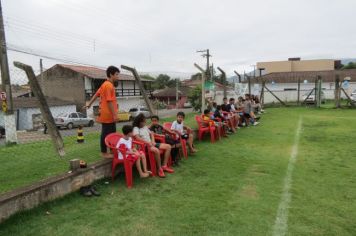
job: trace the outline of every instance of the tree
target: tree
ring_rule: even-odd
[[[145,75],[141,75],[139,76],[143,79],[151,80],[154,81],[155,79],[155,78],[147,74],[143,74]]]
[[[170,79],[170,77],[168,75],[164,74],[160,74],[155,80],[153,83],[152,87],[155,89],[162,89],[166,87],[167,86]]]
[[[356,69],[356,62],[349,62],[348,64],[343,66],[342,69]]]
[[[195,73],[197,74],[193,74],[190,79],[193,80],[201,80],[201,73]]]
[[[169,80],[166,86],[170,88],[175,88],[177,83],[177,79],[178,81],[178,87],[182,86],[181,85],[181,81],[177,78],[175,79],[173,79]]]
[[[188,96],[188,99],[190,103],[191,103],[194,110],[197,111],[201,112],[202,101],[201,97],[202,91],[201,85],[197,85],[193,90],[191,90]]]

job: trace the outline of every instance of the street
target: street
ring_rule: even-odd
[[[37,141],[49,140],[50,138],[49,134],[44,134],[42,129],[37,131],[19,131],[17,132],[18,138],[18,143],[21,144],[25,143],[29,143]],[[167,110],[169,109],[159,110],[157,111],[158,115],[160,118],[164,118],[168,117],[175,116],[178,111],[182,111],[186,113],[189,113],[193,111],[191,107],[186,109],[173,109]],[[62,137],[75,136],[77,135],[77,129],[75,128],[73,129],[60,129],[60,134],[61,132]],[[98,123],[94,123],[96,124],[92,127],[84,127],[84,130],[85,134],[96,132],[100,132],[101,130],[101,125]],[[117,123],[117,130],[120,131],[123,126],[132,123],[128,121],[126,122],[121,122]],[[1,138],[0,141],[0,146],[3,146],[5,143],[5,138]]]

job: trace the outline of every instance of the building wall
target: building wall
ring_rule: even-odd
[[[263,62],[258,62],[257,64],[257,68],[265,68],[265,73],[282,72],[288,72],[313,71],[317,71],[334,70],[334,66],[335,64],[334,60],[328,59],[322,59],[320,60],[312,60],[290,61],[285,61]]]
[[[18,117],[15,118],[18,119],[18,130],[32,130],[33,128],[33,122],[32,118],[34,114],[41,114],[41,112],[39,108],[23,108],[19,109]],[[76,112],[76,106],[74,105],[67,105],[65,106],[56,106],[50,107],[50,111],[51,111],[53,117],[57,116],[61,113]]]
[[[41,81],[41,86],[45,96],[52,97],[67,101],[72,101],[76,105],[78,110],[85,105],[85,88],[84,77],[79,74],[67,69],[58,66],[50,69],[45,72],[43,81]]]

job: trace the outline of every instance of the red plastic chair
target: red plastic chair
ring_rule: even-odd
[[[105,139],[105,143],[107,147],[109,147],[112,151],[114,155],[112,162],[112,180],[114,180],[116,167],[120,164],[124,165],[125,174],[126,184],[128,188],[132,188],[133,184],[132,172],[132,168],[135,163],[134,163],[130,161],[126,158],[126,147],[121,147],[117,148],[116,146],[118,142],[123,135],[117,133],[113,133],[108,135]],[[121,155],[122,153],[123,159],[119,159],[118,157],[120,151]],[[133,141],[133,144],[135,144],[135,141]]]
[[[210,133],[211,141],[213,144],[215,141],[215,134],[216,130],[215,126],[211,126],[209,123],[211,122],[206,122],[200,117],[202,116],[196,115],[195,118],[197,122],[198,126],[198,139],[201,141],[205,133]]]
[[[224,134],[224,130],[222,126],[215,126],[215,134],[216,140],[221,140],[221,139]],[[211,119],[210,123],[209,121],[209,125],[211,125],[211,122],[212,121],[215,123],[216,121],[220,122],[221,121],[220,119],[215,121],[214,120],[210,118]],[[210,117],[213,116],[213,112],[211,112],[209,113]],[[204,120],[203,118],[203,114],[202,116],[202,120]],[[206,122],[205,120],[204,122]]]
[[[187,160],[188,156],[187,146],[186,140],[181,138],[182,137],[178,137],[179,140],[181,145],[183,155]],[[171,122],[166,122],[162,125],[166,128],[170,130],[171,130],[172,124]],[[176,135],[174,135],[174,138],[177,139]]]
[[[148,148],[146,147],[146,143],[138,141],[139,140],[134,140],[135,144],[140,148],[138,149],[142,151],[146,154],[146,158],[147,156],[149,161],[148,164],[150,168],[151,173],[152,171],[152,176],[157,176],[157,170],[156,161],[154,155],[153,156],[152,152],[148,151]]]

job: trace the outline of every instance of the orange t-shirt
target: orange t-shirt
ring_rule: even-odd
[[[97,119],[97,122],[102,123],[113,123],[114,119],[117,115],[118,111],[118,106],[116,98],[115,89],[113,85],[110,81],[106,80],[101,86],[96,93],[97,96],[100,96],[99,111],[99,115]],[[108,102],[112,102],[114,109],[115,115],[113,115],[109,107]]]

